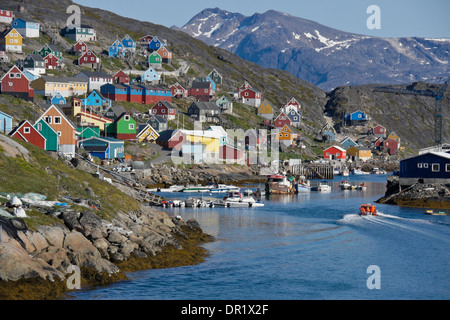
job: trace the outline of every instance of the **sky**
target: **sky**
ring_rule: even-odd
[[[218,8],[232,12],[238,12],[246,16],[264,12],[271,9],[287,13],[302,18],[312,20],[329,27],[348,32],[381,37],[405,37],[450,38],[450,0],[444,0],[290,0],[180,0],[159,0],[153,1],[131,0],[74,0],[75,3],[85,6],[107,10],[131,18],[143,21],[147,21],[168,27],[175,26],[182,27],[193,17],[205,8]],[[379,20],[371,20],[376,17],[374,11],[366,12],[370,5],[377,5],[380,10]],[[379,21],[379,28],[368,28],[367,19],[371,22]]]

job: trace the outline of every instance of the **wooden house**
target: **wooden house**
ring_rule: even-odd
[[[193,97],[201,101],[203,101],[207,102],[211,100],[212,96],[212,87],[211,82],[201,81],[193,81],[191,88],[188,89],[188,95],[189,97]]]
[[[32,38],[39,38],[40,36],[40,23],[37,21],[29,19],[27,20],[21,18],[17,18],[11,22],[11,27],[17,30],[23,37]]]
[[[104,72],[98,71],[82,71],[74,77],[86,80],[88,83],[88,89],[89,91],[96,90],[100,90],[101,86],[105,85],[106,84],[112,84],[113,82],[113,77],[109,75]]]
[[[144,104],[153,104],[159,101],[165,101],[172,102],[172,90],[167,87],[163,86],[162,86],[143,84],[138,85],[143,89],[142,93],[143,95],[142,100]]]
[[[121,70],[114,74],[113,77],[113,83],[122,84],[129,84],[130,82],[130,77]]]
[[[157,51],[157,52],[160,56],[162,60],[162,63],[170,64],[172,60],[172,52],[169,51],[166,46],[161,46]]]
[[[327,123],[320,131],[319,133],[321,138],[323,142],[331,142],[335,141],[336,133],[336,129],[335,131],[334,127]]]
[[[77,141],[85,140],[83,139],[88,139],[94,137],[100,137],[100,127],[96,126],[88,125],[90,126],[77,126],[76,133],[78,137]]]
[[[74,54],[80,55],[88,51],[89,49],[88,45],[84,42],[85,41],[80,40],[71,48],[71,53]]]
[[[148,47],[149,51],[151,52],[159,50],[164,44],[162,41],[161,42],[157,36],[153,36],[152,40],[149,42]]]
[[[301,117],[299,112],[293,109],[292,109],[287,112],[286,111],[286,116],[290,119],[292,127],[298,128],[300,125],[301,121]]]
[[[139,142],[152,141],[156,141],[159,136],[159,134],[149,123],[142,125],[138,127],[136,139],[137,138]]]
[[[77,60],[78,65],[81,65],[90,64],[93,66],[101,62],[100,61],[100,60],[95,54],[92,50],[88,49],[87,51],[80,56]]]
[[[81,25],[78,27],[74,27],[72,28],[68,27],[64,28],[62,32],[63,36],[64,36],[69,39],[77,42],[80,41],[89,42],[93,42],[97,41],[97,37],[96,30],[90,26],[88,25]]]
[[[151,125],[155,130],[155,131],[159,133],[163,131],[167,130],[167,119],[157,115],[151,115],[149,121],[148,119],[147,124]]]
[[[354,140],[349,137],[347,137],[343,139],[340,144],[341,144],[342,148],[344,148],[346,150],[353,146],[357,146],[358,145]]]
[[[49,54],[53,54],[56,58],[61,59],[62,59],[62,53],[61,49],[55,44],[51,43],[50,44],[46,44],[38,51],[34,51],[33,54],[38,54],[42,57],[44,58]]]
[[[44,57],[45,68],[48,69],[56,69],[60,67],[61,65],[61,60],[55,56],[54,57],[53,53],[49,53],[48,55]]]
[[[281,129],[279,133],[278,134],[278,139],[280,143],[282,143],[287,146],[291,146],[293,143],[293,142],[297,137],[297,135],[294,130],[290,125],[286,124],[281,128]]]
[[[111,100],[104,97],[98,90],[94,89],[85,99],[81,99],[83,108],[84,107],[97,112],[98,113],[102,113],[102,112],[107,110],[111,105]]]
[[[290,118],[283,112],[282,112],[275,118],[274,123],[274,127],[277,128],[281,129],[282,128],[286,125],[290,126],[292,124]]]
[[[1,79],[1,93],[14,96],[25,100],[32,101],[34,97],[34,90],[31,86],[31,82],[22,72],[17,66],[13,66]]]
[[[288,103],[282,106],[281,105],[280,111],[285,112],[287,115],[292,109],[300,114],[301,114],[301,106],[299,102],[294,98],[292,98]]]
[[[59,137],[59,142],[58,151],[64,154],[75,156],[76,140],[76,129],[72,123],[67,118],[64,114],[61,109],[52,104],[41,116],[37,122],[38,122],[42,119],[48,123],[57,133]]]
[[[49,99],[50,104],[57,105],[64,105],[68,102],[67,101],[65,98],[61,93],[57,92],[54,96],[52,96],[50,100]]]
[[[40,118],[35,122],[34,127],[41,135],[45,137],[46,141],[45,151],[50,151],[57,152],[59,149],[59,137],[58,132],[55,131],[44,119]]]
[[[399,148],[399,143],[398,141],[394,139],[388,138],[389,139],[385,139],[382,144],[382,148],[387,154],[392,155],[396,155],[397,152]]]
[[[377,125],[369,130],[369,134],[373,135],[378,138],[386,138],[387,134],[387,131],[385,127],[380,125]]]
[[[53,97],[56,93],[60,93],[65,98],[72,96],[83,95],[87,93],[88,89],[88,81],[84,79],[75,77],[64,77],[42,76],[42,77],[32,82],[31,85],[35,91],[36,94],[42,95],[48,97]]]
[[[32,144],[46,151],[46,138],[38,131],[37,131],[29,121],[25,120],[20,123],[9,135],[13,137],[24,141]]]
[[[123,44],[120,40],[115,40],[113,44],[108,48],[108,56],[111,57],[117,58],[118,57],[123,57],[125,54],[125,48]]]
[[[91,111],[87,111],[84,109],[77,111],[76,114],[75,119],[78,125],[83,127],[92,126],[98,127],[100,131],[105,132],[107,127],[114,122],[113,120],[99,115],[98,114]]]
[[[273,120],[274,116],[274,108],[270,102],[266,100],[264,100],[257,108],[257,114],[261,116],[265,119],[269,120]]]
[[[429,152],[409,158],[400,161],[399,180],[401,187],[405,187],[410,186],[416,183],[431,183],[450,184],[450,153],[444,152]]]
[[[220,108],[221,112],[221,114],[232,114],[233,112],[233,102],[228,99],[227,97],[223,96],[221,98],[216,101],[216,105]]]
[[[121,84],[113,83],[115,84],[106,84],[102,86],[101,85],[100,91],[101,93],[104,97],[113,101],[128,101],[128,86]]]
[[[213,81],[218,85],[222,85],[223,79],[222,75],[215,69],[213,69],[208,75],[212,80]]]
[[[15,18],[14,12],[7,10],[0,10],[0,23],[9,24],[13,23],[12,22]]]
[[[340,160],[345,161],[347,156],[347,154],[346,150],[339,146],[332,146],[324,150],[323,154],[323,158],[325,159],[332,160]]]
[[[387,138],[390,139],[396,140],[398,143],[400,148],[400,144],[401,140],[399,136],[394,132],[393,132],[389,134]]]
[[[176,109],[175,105],[170,102],[166,101],[158,101],[150,110],[150,114],[153,115],[157,115],[162,117],[168,120],[174,120],[176,117],[177,112]]]
[[[127,101],[129,102],[138,103],[142,104],[145,103],[144,98],[144,88],[138,85],[131,84],[129,85],[125,85],[127,88]]]
[[[113,137],[120,140],[135,140],[137,132],[137,124],[135,120],[128,113],[124,113],[111,124],[107,126],[106,131],[106,135],[109,137]]]
[[[136,50],[136,43],[128,34],[126,35],[125,35],[121,42],[125,50],[126,51],[131,52],[135,52]]]
[[[0,131],[1,133],[8,134],[12,129],[12,127],[13,117],[1,111],[0,112]]]
[[[184,136],[181,130],[166,130],[162,132],[161,132],[159,137],[157,138],[156,143],[166,149],[176,149],[181,151],[182,145],[184,140]]]
[[[141,37],[139,40],[139,44],[143,47],[148,47],[150,42],[152,41],[153,37],[152,35],[148,35]]]
[[[161,68],[163,60],[162,59],[162,58],[158,52],[159,51],[153,51],[148,57],[148,63],[150,67],[157,68]]]
[[[215,123],[219,123],[220,109],[214,102],[210,102],[194,101],[189,107],[187,113],[190,117],[198,121],[202,122]]]
[[[125,158],[124,141],[116,139],[109,137],[90,137],[92,138],[85,139],[79,142],[79,147],[87,151],[91,156],[100,158],[101,160],[107,159],[105,160],[121,159]]]
[[[170,88],[172,91],[172,96],[175,98],[181,99],[182,98],[187,97],[188,93],[188,90],[183,87],[179,82],[176,82],[176,83],[170,86]]]
[[[16,53],[22,53],[23,43],[23,36],[14,28],[10,30],[6,30],[1,33],[0,34],[0,47],[2,51]]]
[[[113,105],[109,108],[108,108],[104,114],[104,117],[108,118],[114,121],[120,117],[127,112],[125,108],[122,106],[117,105]]]
[[[149,67],[140,77],[140,81],[144,83],[147,83],[158,84],[161,77],[159,73],[152,67]]]
[[[365,125],[369,119],[369,116],[365,113],[359,110],[352,113],[348,114],[345,115],[345,120],[347,125],[354,126],[358,126]]]
[[[31,70],[39,74],[45,74],[46,72],[46,67],[44,59],[40,55],[36,54],[28,54],[25,58],[23,62],[23,70]]]
[[[356,161],[362,161],[364,162],[372,158],[372,153],[370,149],[360,146],[353,146],[347,149],[347,156],[349,160]]]

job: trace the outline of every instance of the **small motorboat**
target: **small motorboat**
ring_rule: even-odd
[[[351,185],[348,180],[343,180],[342,182],[341,180],[340,188],[341,186],[341,190],[346,190],[351,189]]]
[[[360,215],[365,216],[371,215],[372,216],[377,216],[377,211],[375,206],[374,205],[366,204],[362,204],[360,208]]]
[[[435,212],[432,210],[428,210],[424,213],[428,215],[439,216],[443,216],[448,214],[445,212]]]
[[[320,192],[327,192],[331,191],[331,187],[325,180],[324,182],[320,182],[320,183],[317,190]]]
[[[264,203],[259,202],[254,199],[253,197],[249,196],[245,196],[243,197],[241,193],[236,191],[232,191],[230,192],[229,192],[228,196],[224,197],[223,200],[218,200],[214,202],[214,205],[220,207],[263,207]]]
[[[367,188],[365,184],[366,183],[363,183],[357,186],[358,191],[359,190],[366,190]]]

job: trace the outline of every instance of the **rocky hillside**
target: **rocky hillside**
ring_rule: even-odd
[[[272,10],[247,17],[237,13],[233,13],[216,8],[201,11],[180,29],[197,39],[201,40],[210,45],[222,48],[236,54],[242,58],[256,63],[264,67],[285,70],[329,92],[339,86],[377,83],[398,84],[436,79],[449,73],[448,57],[450,48],[450,39],[400,38],[380,38],[349,33],[327,27],[312,21],[303,19],[284,13]]]

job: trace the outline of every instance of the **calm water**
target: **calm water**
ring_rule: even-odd
[[[212,255],[201,265],[161,270],[151,270],[127,274],[130,280],[103,288],[75,293],[74,299],[192,300],[297,300],[314,299],[450,299],[450,249],[450,216],[430,216],[424,214],[425,210],[383,205],[376,205],[381,214],[377,217],[362,217],[357,214],[361,203],[371,203],[385,193],[386,176],[365,176],[351,176],[349,181],[365,181],[368,187],[366,191],[343,191],[339,189],[340,178],[333,180],[333,190],[329,193],[314,192],[292,196],[273,196],[265,200],[265,208],[203,208],[199,209],[185,208],[164,209],[172,216],[181,214],[184,219],[196,218],[205,232],[215,235],[216,241],[205,245]],[[367,280],[372,274],[366,271],[371,264],[379,267],[381,289],[368,290]]]

